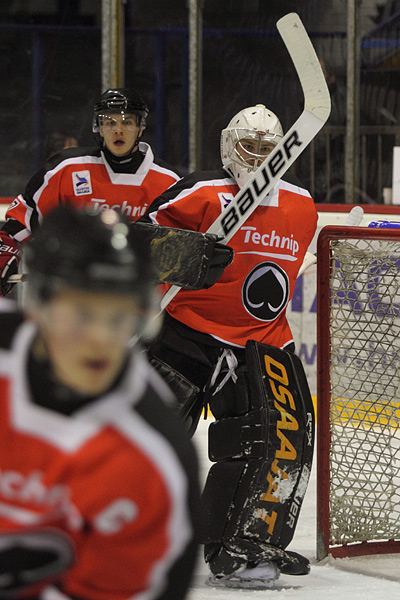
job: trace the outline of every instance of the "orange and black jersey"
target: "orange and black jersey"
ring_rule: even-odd
[[[36,333],[35,326],[16,313],[6,311],[0,313],[0,554],[24,545],[24,540],[46,550],[46,540],[53,541],[58,536],[59,562],[65,560],[66,570],[52,582],[52,572],[40,565],[47,579],[36,585],[35,593],[24,597],[90,600],[141,598],[163,600],[183,600],[195,565],[194,518],[198,501],[198,469],[195,451],[171,405],[171,393],[139,352],[133,353],[121,377],[112,390],[100,397],[87,400],[69,398],[69,408],[65,411],[65,396],[58,397],[54,387],[40,366],[33,386],[31,344]],[[20,572],[11,574],[15,577],[15,598],[22,580]],[[16,557],[19,570],[24,571],[23,561]],[[1,593],[5,571],[2,563]],[[69,548],[74,559],[67,557]]]
[[[272,189],[229,242],[235,253],[233,263],[226,268],[222,276],[211,288],[195,291],[181,290],[166,308],[170,316],[192,329],[212,337],[221,344],[243,348],[249,339],[283,348],[294,341],[286,317],[286,308],[293,294],[297,274],[316,229],[317,214],[312,197],[292,175],[285,175]],[[240,190],[227,170],[223,168],[214,171],[194,173],[180,180],[153,202],[144,219],[159,225],[205,232]]]
[[[146,143],[140,141],[138,151],[134,153],[129,161],[113,164],[99,148],[75,148],[62,151],[50,159],[46,166],[28,182],[25,192],[14,199],[6,213],[6,223],[1,229],[20,242],[25,242],[41,223],[43,216],[60,203],[68,204],[78,207],[89,206],[96,210],[111,208],[119,211],[132,221],[136,221],[144,213],[154,199],[180,178],[179,174],[171,167],[162,161],[155,159],[151,147]]]

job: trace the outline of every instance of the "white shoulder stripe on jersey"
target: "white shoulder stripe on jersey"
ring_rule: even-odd
[[[30,322],[26,322],[17,330],[12,349],[8,354],[8,361],[4,360],[2,364],[8,362],[8,376],[13,378],[11,402],[11,418],[15,429],[31,434],[48,441],[56,447],[61,448],[65,451],[74,451],[96,434],[100,427],[101,423],[75,419],[52,411],[32,403],[27,380],[27,365],[29,348],[36,333],[36,326]]]
[[[182,190],[177,196],[165,203],[160,205],[156,211],[152,212],[149,216],[151,220],[154,224],[157,224],[156,216],[157,212],[163,210],[186,197],[199,190],[205,187],[224,186],[235,185],[235,181],[230,178],[222,178],[219,179],[199,181],[189,188]]]
[[[101,164],[104,162],[100,156],[86,155],[79,155],[81,156],[66,158],[57,164],[54,168],[47,171],[44,178],[50,173],[50,177],[55,174],[59,171],[65,168],[65,166],[71,165],[82,164],[82,165],[87,164]]]
[[[103,426],[113,411],[120,413],[121,409],[126,410],[140,398],[147,384],[145,378],[140,376],[139,368],[128,369],[128,374],[118,390],[107,395],[100,401],[75,413],[73,416],[66,416],[60,413],[54,412],[32,403],[28,386],[26,368],[28,354],[31,342],[36,332],[36,326],[32,323],[25,321],[17,331],[11,351],[1,353],[0,370],[13,379],[13,392],[11,401],[12,409],[12,420],[15,428],[38,437],[67,452],[74,451],[95,435]]]
[[[171,177],[175,179],[175,182],[180,180],[181,179],[177,173],[166,167],[164,167],[154,162],[153,163],[150,170],[152,170],[166,175]]]
[[[311,196],[310,192],[306,189],[298,185],[294,184],[293,184],[282,179],[281,181],[280,179],[280,188],[296,194],[311,198]]]
[[[104,164],[111,182],[115,185],[128,185],[132,186],[134,185],[139,187],[143,182],[153,162],[154,156],[151,148],[146,142],[139,142],[139,149],[146,154],[143,161],[136,172],[137,173],[118,173],[112,170],[112,169],[106,160],[103,152],[101,152]]]
[[[279,205],[279,194],[281,190],[285,190],[298,195],[311,198],[310,193],[306,189],[294,184],[288,182],[281,179],[274,185],[268,194],[259,202],[259,206],[278,207]]]

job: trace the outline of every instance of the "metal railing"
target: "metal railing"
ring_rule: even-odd
[[[344,194],[344,171],[346,126],[325,126],[318,136],[311,142],[309,151],[305,156],[298,171],[300,176],[308,186],[313,197],[320,202],[336,202],[335,195]],[[400,125],[376,126],[360,126],[359,145],[359,173],[357,191],[359,197],[358,201],[366,203],[383,203],[383,188],[391,187],[392,177],[392,166],[393,146],[400,146]],[[302,169],[309,177],[302,177]]]

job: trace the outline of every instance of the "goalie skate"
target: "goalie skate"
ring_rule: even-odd
[[[217,587],[241,588],[250,589],[264,589],[272,587],[275,581],[279,578],[280,572],[275,563],[268,561],[259,564],[252,568],[245,567],[244,569],[240,569],[228,575],[220,575],[210,574],[206,583],[207,585]]]

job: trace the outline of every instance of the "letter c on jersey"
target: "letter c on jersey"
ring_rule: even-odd
[[[243,304],[248,313],[260,321],[271,321],[277,318],[287,304],[289,296],[289,283],[288,276],[279,265],[268,261],[257,265],[247,276],[242,287],[242,298]]]
[[[133,521],[137,515],[138,510],[134,502],[129,499],[124,498],[120,498],[114,501],[98,514],[97,515],[94,521],[95,527],[98,531],[105,535],[111,535],[121,530],[124,526],[124,525]]]

